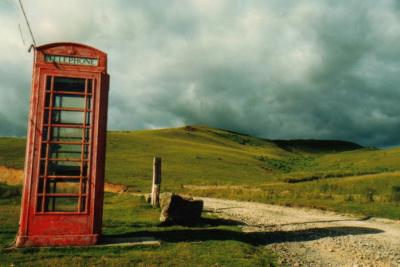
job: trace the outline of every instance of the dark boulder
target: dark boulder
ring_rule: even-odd
[[[174,224],[189,225],[194,224],[201,218],[201,214],[203,209],[203,200],[194,200],[191,198],[183,197],[179,195],[169,193],[171,194],[161,194],[160,199],[160,205],[161,209],[160,220],[163,224]]]

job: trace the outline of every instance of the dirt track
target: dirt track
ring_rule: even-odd
[[[280,257],[280,263],[291,266],[375,266],[400,266],[400,221],[373,218],[365,219],[341,215],[331,212],[309,209],[284,207],[257,203],[235,201],[207,198],[201,198],[204,202],[206,210],[212,211],[222,218],[244,222],[243,231],[248,232],[264,232],[268,238],[267,247],[273,249]]]

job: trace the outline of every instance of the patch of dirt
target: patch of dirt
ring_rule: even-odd
[[[104,185],[104,191],[106,192],[119,193],[123,193],[128,191],[128,187],[124,185],[109,183],[106,182]]]
[[[193,190],[242,190],[251,191],[264,192],[262,189],[253,187],[238,185],[182,185],[183,190],[184,189]]]
[[[3,183],[11,185],[15,185],[22,184],[24,175],[23,171],[15,169],[2,166],[0,166],[0,183]]]
[[[292,266],[369,266],[373,267],[384,266],[400,266],[400,221],[372,218],[368,219],[345,215],[341,215],[331,212],[311,209],[286,207],[257,203],[225,200],[209,198],[198,198],[204,201],[205,209],[214,212],[219,216],[225,219],[233,219],[244,223],[243,232],[263,232],[268,240],[266,247],[276,252],[280,257],[280,264]]]
[[[24,172],[21,170],[19,170],[2,166],[0,166],[0,183],[3,183],[11,185],[18,185],[23,183]],[[105,182],[104,187],[105,192],[120,193],[122,193],[128,191],[128,187],[124,185],[110,183],[106,183]]]

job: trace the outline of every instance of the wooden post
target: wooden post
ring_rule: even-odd
[[[151,205],[154,207],[159,207],[159,196],[160,192],[161,176],[161,158],[159,157],[154,157],[153,164],[153,177],[152,186],[151,201]]]

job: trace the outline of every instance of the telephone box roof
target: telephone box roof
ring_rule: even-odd
[[[91,46],[79,43],[67,42],[56,42],[54,43],[50,43],[41,45],[36,47],[35,49],[38,50],[44,50],[52,48],[69,46],[77,48],[79,48],[79,47],[95,51],[95,52],[100,53],[106,55],[106,53],[98,49]]]

